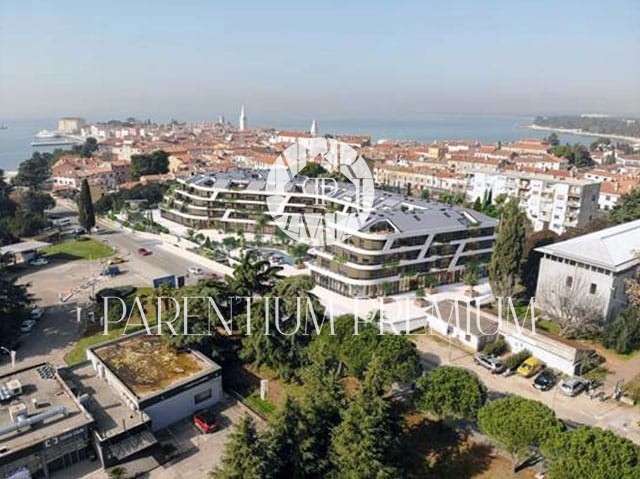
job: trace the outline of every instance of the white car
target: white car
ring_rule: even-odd
[[[32,259],[30,262],[30,264],[36,266],[41,266],[46,265],[50,262],[48,260],[42,257],[38,257],[40,258]]]
[[[36,321],[32,320],[26,320],[21,323],[20,331],[23,333],[28,333],[32,331],[36,324]]]
[[[192,266],[187,269],[187,270],[189,274],[197,275],[201,275],[203,274],[203,270],[201,268],[194,266]]]
[[[43,317],[44,313],[41,309],[36,307],[30,312],[30,319],[35,321],[39,320]]]

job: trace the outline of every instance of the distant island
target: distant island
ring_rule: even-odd
[[[605,137],[635,142],[640,142],[640,119],[636,118],[629,118],[615,117],[603,115],[585,115],[576,116],[537,116],[529,127],[532,129],[553,131],[568,134],[572,134],[599,137]]]

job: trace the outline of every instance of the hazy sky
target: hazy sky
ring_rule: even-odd
[[[0,0],[0,118],[39,118],[78,114],[94,120],[129,116],[194,120],[215,119],[220,112],[235,120],[240,103],[245,103],[250,119],[341,118],[412,118],[435,112],[476,113],[553,113],[606,112],[640,115],[640,0],[589,1],[547,0],[341,1],[143,1],[139,0],[75,1]]]

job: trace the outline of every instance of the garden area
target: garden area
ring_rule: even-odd
[[[53,245],[46,249],[44,253],[47,258],[51,260],[70,260],[87,259],[91,260],[104,258],[114,254],[114,250],[110,247],[90,237],[81,237],[76,239],[69,239]]]

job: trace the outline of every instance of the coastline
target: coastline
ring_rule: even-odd
[[[527,129],[541,131],[546,131],[578,136],[584,136],[602,138],[606,138],[626,141],[634,143],[640,143],[640,137],[631,137],[613,134],[605,134],[589,132],[577,129],[572,129],[552,127],[540,126],[535,124],[531,124],[526,126]]]

